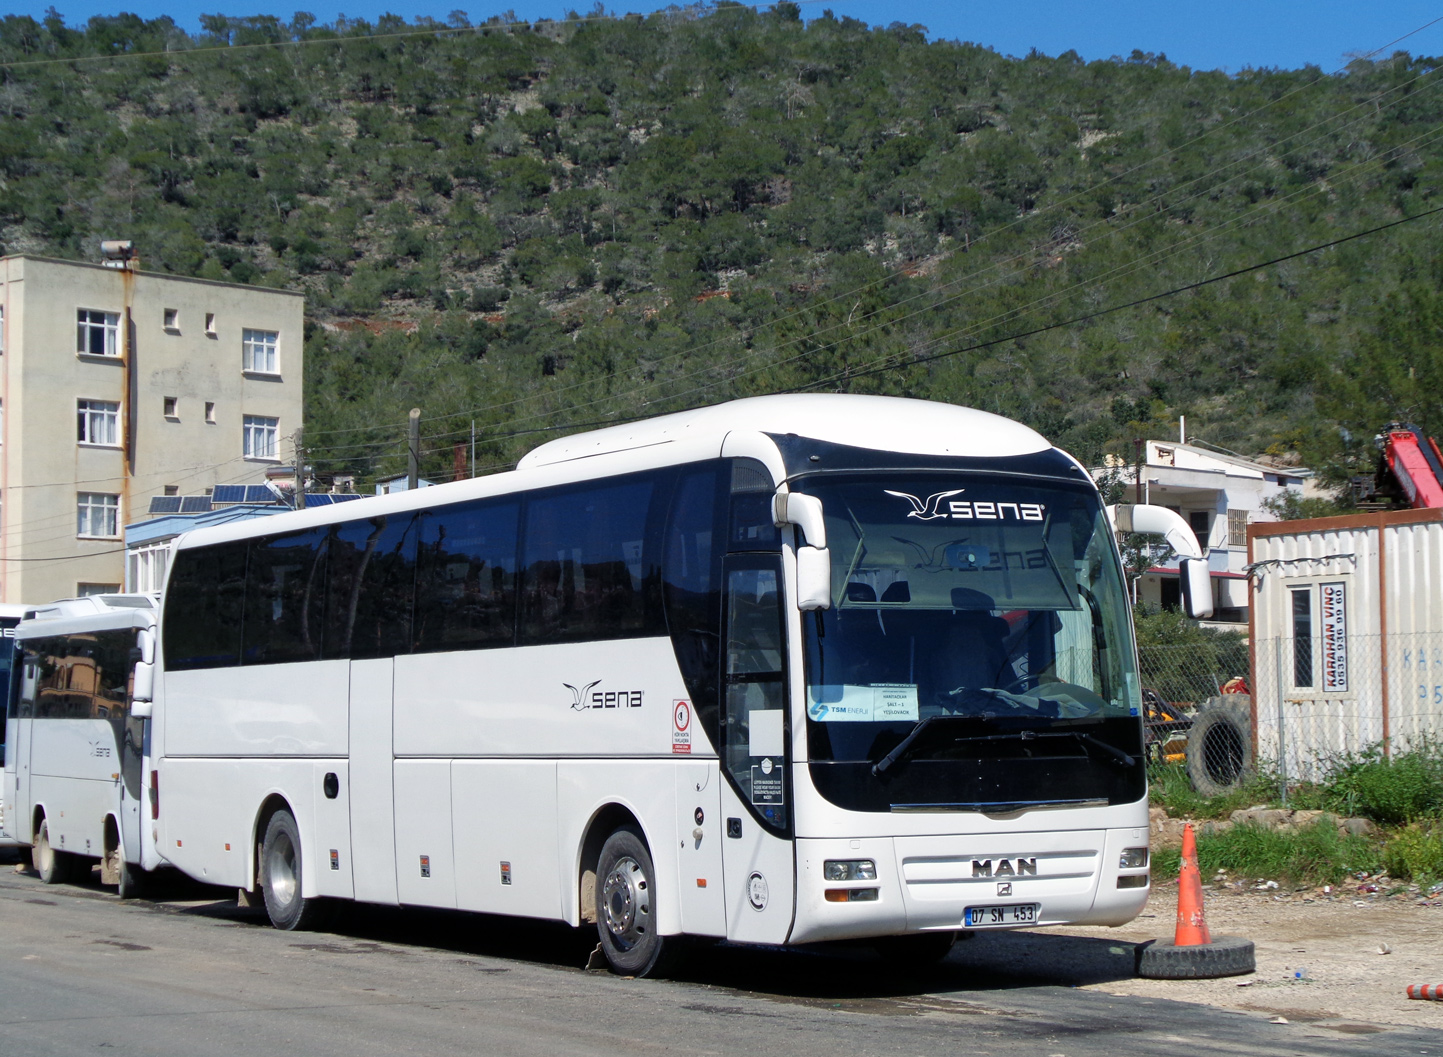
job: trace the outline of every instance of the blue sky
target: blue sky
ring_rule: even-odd
[[[1164,54],[1180,65],[1233,72],[1249,66],[1295,68],[1310,62],[1330,72],[1347,63],[1349,55],[1372,52],[1442,16],[1443,5],[1414,0],[1216,0],[1189,5],[1159,0],[996,0],[986,3],[948,0],[802,0],[803,17],[814,18],[826,9],[880,26],[896,21],[926,26],[934,39],[960,39],[987,45],[1005,54],[1024,55],[1034,47],[1052,56],[1073,48],[1087,60],[1128,54],[1135,49]],[[463,10],[476,22],[509,9],[522,19],[562,17],[570,9],[587,12],[593,1],[515,0],[481,8],[472,0],[441,0],[433,6],[377,0],[204,0],[197,6],[169,0],[52,0],[67,24],[80,24],[93,15],[132,11],[149,19],[167,13],[186,29],[196,29],[201,11],[241,15],[268,13],[287,19],[297,10],[309,11],[326,23],[340,14],[372,21],[389,10],[409,19],[423,14],[443,21],[453,8]],[[1442,20],[1397,45],[1415,54],[1443,55]],[[6,4],[4,12],[42,16],[51,0]],[[669,5],[636,1],[605,6],[608,12],[652,11]]]

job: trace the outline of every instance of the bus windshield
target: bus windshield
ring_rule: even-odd
[[[832,560],[832,607],[806,620],[808,749],[814,763],[867,764],[846,784],[894,788],[909,803],[928,803],[941,795],[949,806],[1134,799],[1141,789],[1139,694],[1126,598],[1105,513],[1094,491],[1061,483],[987,475],[913,472],[908,474],[823,476],[802,480],[794,487],[822,499]],[[972,783],[955,774],[943,782],[932,763],[966,761]],[[846,801],[878,799],[874,789],[843,795]],[[908,772],[927,772],[926,791]],[[816,775],[824,792],[837,776]],[[1082,774],[1101,775],[1101,780],[1077,781]]]

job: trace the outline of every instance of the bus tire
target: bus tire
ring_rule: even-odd
[[[944,961],[959,937],[956,931],[918,933],[898,936],[881,937],[873,941],[873,946],[880,959],[893,969],[899,971],[924,969]]]
[[[139,866],[126,861],[122,858],[120,866],[120,874],[117,890],[118,897],[123,900],[135,899],[144,896],[151,874]]]
[[[674,966],[683,945],[682,937],[663,937],[656,928],[655,870],[646,842],[634,827],[626,826],[615,831],[608,837],[599,854],[596,875],[596,921],[602,952],[610,968],[619,975],[637,977],[662,976]]]
[[[267,913],[274,928],[286,931],[308,931],[320,926],[323,915],[322,900],[302,896],[303,859],[298,827],[291,812],[279,809],[269,820],[262,844],[260,878]]]
[[[1186,768],[1191,785],[1199,795],[1214,796],[1230,792],[1246,783],[1252,776],[1251,699],[1248,695],[1232,694],[1211,698],[1201,706],[1188,733],[1186,756]]]
[[[42,818],[35,840],[33,851],[34,866],[42,882],[48,884],[64,883],[70,880],[75,871],[75,858],[72,854],[55,849],[51,844],[48,832],[48,819]]]

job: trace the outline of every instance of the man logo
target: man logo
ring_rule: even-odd
[[[1011,882],[1003,882],[997,884],[997,897],[1010,897],[1013,893],[1012,889],[1013,887]]]
[[[1030,858],[1019,858],[1015,860],[1000,859],[994,871],[992,860],[972,860],[972,876],[976,878],[1033,876],[1037,875],[1036,857]]]
[[[938,508],[943,500],[962,493],[965,489],[956,489],[937,493],[931,495],[924,501],[913,495],[899,491],[885,490],[886,494],[905,499],[913,506],[913,510],[906,517],[927,521],[949,516],[944,512],[939,512]]]

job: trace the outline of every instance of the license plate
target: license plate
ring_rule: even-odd
[[[1040,905],[1035,903],[1020,904],[967,907],[964,912],[964,926],[968,928],[1036,923]]]

